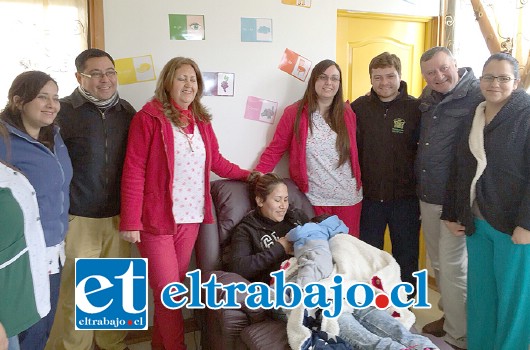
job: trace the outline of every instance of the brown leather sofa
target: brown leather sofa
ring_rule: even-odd
[[[203,349],[223,349],[227,350],[246,349],[269,349],[274,350],[289,349],[285,323],[271,318],[268,310],[252,310],[244,307],[240,309],[222,309],[218,310],[206,309],[196,312],[201,331],[201,341]],[[251,210],[251,203],[247,184],[243,182],[230,180],[218,180],[211,183],[211,192],[214,208],[213,212],[216,219],[214,224],[202,224],[199,233],[196,245],[196,257],[197,267],[201,269],[203,281],[207,281],[213,273],[217,276],[217,283],[249,282],[237,274],[222,271],[226,268],[227,256],[223,257],[223,249],[228,243],[231,229]],[[305,196],[290,179],[286,179],[289,192],[289,198],[290,206],[302,209],[310,218],[315,216],[311,205]],[[223,296],[219,290],[217,300],[221,300]],[[243,305],[244,295],[238,301]]]

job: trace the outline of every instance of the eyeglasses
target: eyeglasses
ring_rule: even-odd
[[[322,74],[317,77],[318,80],[326,82],[329,80],[336,83],[336,82],[340,82],[340,76],[335,75],[329,76],[326,75],[326,74]]]
[[[493,83],[495,79],[501,84],[506,84],[515,79],[514,77],[506,76],[497,76],[489,75],[485,75],[481,77],[480,76],[480,80],[484,82],[491,83]]]
[[[96,72],[91,74],[87,74],[80,72],[80,75],[84,76],[87,78],[92,79],[96,79],[100,80],[101,79],[105,76],[110,79],[111,78],[115,78],[117,74],[117,71],[113,70],[109,71],[104,72],[106,73],[99,72]]]

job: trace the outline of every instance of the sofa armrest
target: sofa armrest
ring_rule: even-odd
[[[246,325],[262,321],[268,318],[267,315],[266,310],[262,309],[251,309],[246,306],[245,299],[248,294],[237,292],[236,301],[241,305],[241,309],[230,309],[208,310],[217,313],[217,315],[226,327],[229,327],[228,324],[241,324],[246,323]],[[222,271],[213,271],[203,275],[203,282],[207,281],[213,273],[216,275],[217,284],[218,283],[225,285],[233,283],[241,283],[250,284],[250,282],[241,276],[235,273]],[[217,301],[225,300],[226,296],[226,291],[222,289],[216,289],[216,295]]]
[[[287,326],[286,322],[275,320],[268,320],[263,322],[250,325],[243,330],[241,334],[241,339],[250,350],[270,349],[281,350],[290,350],[286,327]]]
[[[222,269],[221,252],[221,243],[217,223],[209,224],[202,223],[199,229],[199,233],[195,245],[196,266],[202,271],[212,271]],[[212,204],[212,213],[216,222],[217,220],[215,209]]]

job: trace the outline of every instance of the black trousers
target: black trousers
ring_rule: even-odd
[[[392,245],[392,254],[401,268],[401,275],[402,281],[411,283],[414,287],[417,281],[413,278],[412,273],[418,270],[419,246],[420,214],[419,203],[418,198],[409,198],[383,202],[366,199],[363,200],[360,224],[360,239],[369,244],[383,250],[384,242],[384,235],[387,224],[390,232],[390,237]]]

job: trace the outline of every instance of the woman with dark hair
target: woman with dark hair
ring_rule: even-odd
[[[35,190],[40,215],[36,220],[40,221],[45,236],[47,268],[49,276],[51,310],[48,315],[26,330],[19,334],[20,349],[44,349],[54,320],[59,292],[61,266],[64,262],[64,240],[68,226],[69,187],[72,176],[72,167],[67,150],[59,133],[59,128],[53,124],[60,108],[57,83],[47,74],[39,71],[28,71],[17,76],[9,89],[7,106],[0,114],[1,123],[7,128],[9,136],[0,140],[0,158],[23,172]]]
[[[272,171],[285,152],[289,151],[289,168],[290,176],[302,192],[304,192],[313,206],[316,215],[324,214],[337,215],[349,227],[349,233],[358,238],[362,196],[362,189],[356,139],[356,117],[349,104],[343,101],[342,78],[340,67],[333,61],[325,60],[318,63],[313,69],[303,98],[286,108],[279,122],[272,140],[260,157],[256,170],[264,173]]]
[[[170,60],[161,71],[154,97],[136,114],[131,123],[123,172],[120,232],[123,239],[137,244],[142,257],[149,259],[149,283],[154,292],[154,328],[152,340],[152,349],[185,349],[184,338],[184,323],[181,311],[167,309],[160,300],[160,292],[168,283],[184,281],[200,224],[213,222],[210,188],[210,170],[222,177],[233,179],[246,180],[250,172],[230,162],[221,155],[211,122],[211,116],[200,101],[204,87],[201,73],[196,63],[189,58],[177,57]]]
[[[253,173],[249,180],[251,199],[255,201],[257,207],[243,218],[239,224],[232,230],[230,246],[230,270],[253,282],[262,282],[268,284],[271,279],[270,273],[279,270],[282,262],[290,258],[293,253],[292,243],[287,240],[286,235],[290,230],[309,221],[306,215],[297,208],[289,208],[289,202],[288,189],[282,178],[272,172],[262,175]],[[419,349],[436,349],[435,345],[428,339],[420,335],[413,334],[387,312],[379,310],[372,306],[364,309],[355,309],[350,312],[343,312],[336,321],[340,330],[339,336],[354,349],[384,349],[388,350]],[[285,319],[281,311],[273,313],[281,319]],[[353,240],[358,240],[350,236],[346,238]],[[294,283],[297,277],[292,278]]]
[[[249,280],[267,283],[271,280],[269,273],[279,269],[281,262],[289,258],[293,251],[293,246],[285,236],[292,228],[306,223],[310,220],[300,209],[289,209],[288,190],[286,185],[282,178],[272,172],[261,176],[254,172],[250,180],[251,201],[255,201],[257,208],[250,213],[246,215],[236,227],[231,237],[230,249],[231,255],[230,270]]]
[[[486,100],[477,107],[473,118],[463,131],[449,181],[442,217],[451,232],[458,236],[467,235],[466,241],[468,256],[468,278],[467,295],[468,333],[467,342],[469,349],[527,349],[530,343],[530,96],[523,90],[517,89],[520,80],[518,63],[510,54],[498,53],[491,56],[485,63],[480,81],[480,89]]]

